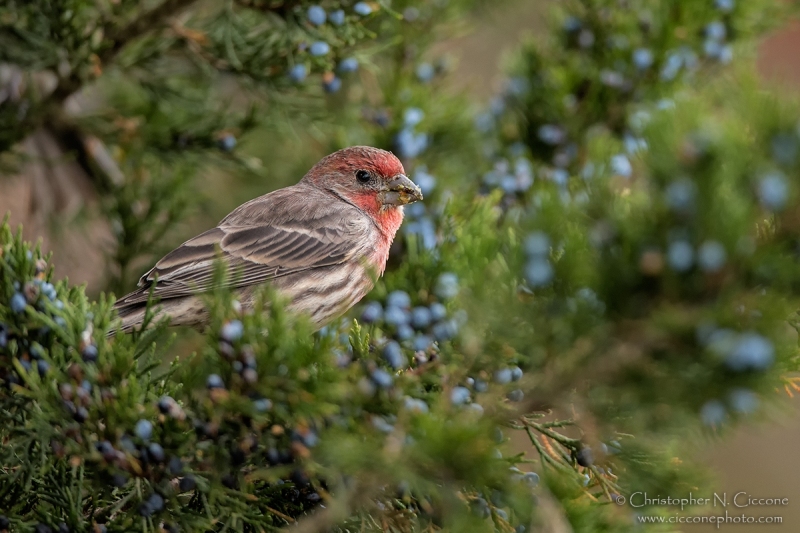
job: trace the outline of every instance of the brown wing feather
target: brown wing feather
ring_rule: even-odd
[[[229,273],[226,285],[232,289],[266,282],[278,277],[306,270],[343,263],[364,252],[357,237],[368,229],[368,223],[342,223],[346,219],[339,210],[330,208],[330,201],[310,203],[325,206],[309,213],[308,208],[293,209],[284,201],[284,189],[245,204],[225,218],[220,225],[188,241],[168,254],[140,279],[139,289],[117,301],[119,307],[146,302],[154,282],[154,296],[161,300],[192,295],[209,289],[213,286],[213,264],[218,257],[226,263]],[[258,220],[259,226],[238,225],[247,220]],[[248,217],[247,211],[252,211],[254,216]]]

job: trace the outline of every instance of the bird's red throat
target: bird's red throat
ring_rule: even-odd
[[[389,254],[389,249],[396,233],[403,221],[403,212],[402,207],[392,206],[386,206],[381,203],[378,198],[377,193],[373,192],[357,194],[350,200],[371,217],[381,231],[381,235],[377,244],[373,257],[374,265],[382,276]]]

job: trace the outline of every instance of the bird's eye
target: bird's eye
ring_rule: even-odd
[[[359,182],[364,183],[365,183],[369,182],[371,178],[371,175],[368,171],[364,170],[358,170],[356,173],[356,178]]]

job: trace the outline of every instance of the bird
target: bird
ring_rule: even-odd
[[[139,279],[138,288],[115,302],[119,320],[115,331],[129,332],[141,328],[150,296],[158,301],[156,319],[168,316],[170,325],[203,328],[210,319],[202,294],[214,288],[215,261],[221,261],[227,270],[224,285],[233,291],[244,309],[251,308],[259,287],[267,283],[286,299],[286,309],[292,313],[306,315],[317,330],[348,311],[371,290],[376,279],[384,274],[391,244],[403,220],[403,206],[424,199],[420,188],[407,177],[401,161],[391,152],[367,146],[353,146],[331,153],[313,166],[298,183],[266,194],[243,204],[229,214],[215,227],[188,240],[167,254]]]

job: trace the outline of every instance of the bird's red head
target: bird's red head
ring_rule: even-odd
[[[401,161],[390,152],[368,146],[355,146],[338,151],[320,160],[306,175],[302,180],[322,189],[327,190],[359,208],[379,222],[384,222],[395,231],[402,220],[402,206],[422,199],[421,191],[405,174]]]

